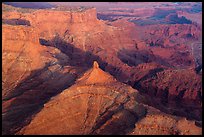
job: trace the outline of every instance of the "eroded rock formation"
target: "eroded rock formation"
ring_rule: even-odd
[[[202,128],[200,128],[195,125],[195,121],[188,120],[184,118],[172,116],[173,115],[168,115],[157,110],[157,109],[147,106],[148,110],[146,116],[138,122],[135,125],[135,129],[129,134],[132,135],[195,135],[202,134]]]
[[[201,99],[202,95],[201,80],[201,75],[194,72],[196,60],[193,57],[194,53],[189,52],[192,45],[196,48],[195,41],[199,41],[202,34],[200,26],[193,24],[160,25],[160,27],[155,25],[143,26],[136,25],[123,19],[112,22],[105,22],[96,18],[96,9],[92,8],[81,11],[38,10],[27,10],[3,5],[4,11],[1,18],[7,21],[12,21],[12,23],[5,22],[2,26],[2,60],[3,64],[2,71],[2,100],[3,134],[14,134],[24,126],[30,122],[31,116],[36,114],[50,98],[56,95],[65,89],[74,93],[73,89],[77,91],[76,86],[68,89],[74,83],[78,76],[84,73],[92,64],[94,60],[97,60],[103,70],[99,69],[95,62],[94,69],[88,71],[77,84],[81,89],[80,83],[86,87],[87,91],[84,91],[86,95],[86,102],[88,102],[89,92],[94,95],[89,98],[97,102],[101,98],[93,93],[91,86],[98,91],[106,82],[107,88],[101,89],[105,93],[113,88],[123,93],[116,93],[125,98],[130,95],[123,94],[124,91],[134,90],[125,85],[117,87],[118,85],[111,86],[111,83],[118,83],[117,80],[130,85],[141,92],[148,96],[146,103],[150,105],[157,106],[161,111],[167,109],[168,113],[175,115],[180,114],[194,119],[201,120]],[[133,118],[129,111],[119,109],[119,111],[106,125],[100,124],[101,127],[92,133],[90,127],[80,128],[79,134],[91,133],[96,134],[114,134],[117,130],[109,125],[112,121],[114,124],[118,116],[121,120],[132,128],[135,123],[128,121],[124,122],[125,117],[129,115],[134,122],[137,118]],[[176,106],[183,106],[183,109],[170,109],[168,103]],[[116,121],[116,126],[121,130],[121,134],[127,133],[126,128],[118,126]],[[29,22],[29,25],[24,25],[25,22],[19,24],[19,20]],[[93,110],[96,117],[100,108],[97,107],[97,111]],[[109,72],[114,78],[103,71]],[[76,131],[68,131],[74,134]],[[80,94],[79,98],[84,101]],[[47,109],[52,110],[45,107],[45,114]],[[76,102],[71,102],[74,106]],[[87,110],[82,113],[86,114]],[[93,124],[94,120],[90,120]],[[59,96],[64,97],[60,94]]]
[[[49,102],[45,104],[43,109],[34,117],[30,124],[23,129],[18,133],[23,134],[126,134],[127,131],[134,128],[134,124],[137,120],[139,118],[145,115],[145,108],[134,100],[133,94],[137,94],[139,96],[138,92],[127,86],[123,84],[118,82],[109,74],[101,70],[98,66],[97,62],[94,62],[93,68],[87,72],[78,80],[76,84],[50,100]]]
[[[74,66],[70,66],[66,63],[70,60],[66,55],[62,53],[56,48],[50,47],[40,46],[38,38],[38,34],[32,27],[3,25],[2,34],[3,35],[2,40],[2,63],[3,67],[2,74],[2,106],[3,134],[12,134],[16,132],[20,127],[26,123],[25,120],[27,118],[38,110],[49,98],[58,93],[72,84],[76,78],[79,72],[83,72],[83,68],[77,68]],[[63,67],[65,63],[67,66]]]
[[[110,135],[115,134],[148,135],[162,135],[184,135],[194,134],[196,135],[201,134],[202,130],[195,125],[194,121],[190,121],[183,118],[169,115],[149,106],[138,103],[145,101],[145,98],[136,91],[128,86],[116,81],[111,75],[101,70],[98,66],[97,62],[94,61],[93,68],[89,70],[78,80],[76,84],[54,97],[47,103],[44,106],[40,112],[33,117],[31,123],[16,134],[33,135],[56,134],[60,135],[73,134],[77,135],[84,134],[95,134]]]

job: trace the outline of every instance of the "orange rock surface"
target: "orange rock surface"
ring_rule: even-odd
[[[120,83],[118,88],[118,81],[128,84],[143,94],[144,92],[148,104],[159,106],[158,108],[163,111],[170,111],[171,114],[176,115],[182,113],[183,116],[201,120],[202,111],[201,98],[202,97],[201,78],[202,70],[195,73],[196,61],[195,54],[201,53],[191,53],[191,48],[195,48],[200,51],[197,47],[202,36],[201,27],[197,24],[186,24],[154,25],[140,26],[129,21],[125,18],[111,22],[97,19],[97,13],[95,8],[89,8],[84,10],[68,11],[62,11],[49,9],[31,10],[16,8],[2,4],[3,8],[2,19],[9,21],[21,19],[30,23],[30,25],[9,24],[5,21],[2,25],[2,98],[3,134],[14,134],[31,121],[31,117],[40,111],[39,116],[42,112],[42,118],[49,112],[52,111],[52,107],[45,108],[45,112],[40,110],[47,101],[64,90],[72,92],[83,90],[85,93],[85,99],[79,95],[81,101],[79,104],[68,101],[64,99],[64,95],[60,94],[64,100],[60,104],[64,101],[78,107],[80,103],[89,102],[89,92],[95,94],[90,98],[98,102],[102,97],[93,93],[96,91],[106,93],[113,89],[122,92],[117,94],[125,98],[127,89],[138,93],[129,87]],[[118,117],[124,123],[128,125],[132,128],[134,122],[125,120],[128,116],[133,121],[136,119],[127,111],[122,109],[105,124],[98,124],[102,127],[92,133],[88,122],[94,123],[92,118],[84,124],[88,127],[81,127],[73,121],[73,127],[68,131],[59,124],[59,129],[51,130],[56,124],[51,125],[49,132],[43,129],[48,123],[42,123],[42,129],[31,130],[28,128],[28,134],[40,132],[48,134],[55,133],[76,133],[72,128],[80,129],[76,134],[114,134],[121,128],[121,134],[127,133],[127,129],[122,126],[118,126]],[[92,66],[93,61],[97,61],[92,69],[86,72],[82,78],[76,81],[77,77],[81,76],[86,70]],[[92,110],[94,117],[98,116],[99,107],[97,106]],[[83,115],[87,114],[87,108],[92,108],[92,105],[83,108]],[[182,106],[182,109],[178,108],[175,109],[171,106]],[[60,117],[67,116],[65,110]],[[75,81],[77,85],[69,88]],[[60,123],[62,119],[57,119],[56,123]],[[57,112],[49,114],[54,117]],[[82,121],[85,119],[81,118],[76,120]],[[111,124],[115,125],[118,129],[111,126]],[[67,109],[67,105],[62,106]],[[41,115],[37,121],[41,120]],[[100,64],[101,69],[97,66]],[[78,90],[77,87],[83,88]],[[114,97],[115,91],[112,92]],[[58,107],[51,103],[52,106]],[[143,11],[137,14],[142,14]],[[72,93],[64,92],[68,94]],[[163,109],[164,107],[168,110]]]
[[[145,114],[145,108],[141,105],[135,102],[133,94],[135,94],[135,96],[139,96],[139,94],[129,87],[113,79],[113,77],[100,69],[98,66],[97,62],[94,62],[93,68],[86,73],[79,79],[77,83],[68,89],[65,90],[60,94],[51,99],[48,103],[46,103],[40,112],[33,117],[31,123],[27,126],[22,129],[18,134],[42,134],[59,134],[63,135],[68,134],[125,134],[128,129],[134,128],[134,124],[137,119]],[[140,111],[136,110],[140,108]]]

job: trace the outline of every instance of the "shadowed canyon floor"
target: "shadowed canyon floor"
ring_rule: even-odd
[[[197,16],[201,13],[189,13],[189,5],[181,12],[176,12],[176,14],[185,16],[194,23],[181,24],[177,23],[171,24],[174,17],[179,18],[174,13],[172,8],[162,9],[165,10],[164,20],[171,23],[163,25],[159,19],[160,24],[142,25],[132,21],[133,18],[119,18],[114,15],[114,21],[98,20],[96,8],[70,7],[60,7],[53,9],[33,9],[17,8],[6,4],[2,4],[3,9],[2,20],[2,115],[2,123],[3,127],[2,134],[180,134],[201,134],[202,118],[202,89],[201,85],[202,67],[202,56],[201,52],[202,40],[202,27],[197,20],[188,14],[196,14]],[[131,15],[137,14],[141,17],[147,14],[143,9],[136,9]],[[153,15],[148,10],[148,16],[159,16],[161,13],[156,10]],[[100,11],[100,13],[107,17],[113,17],[113,15]],[[116,11],[125,9],[112,9],[114,14],[122,14]],[[128,10],[125,10],[124,14],[130,14]]]

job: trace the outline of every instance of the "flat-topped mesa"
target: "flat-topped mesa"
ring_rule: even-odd
[[[39,32],[41,37],[43,37],[46,39],[52,39],[56,32],[61,36],[64,36],[65,33],[68,29],[71,32],[79,31],[79,30],[76,29],[80,26],[80,31],[87,30],[91,29],[92,27],[93,26],[99,23],[99,19],[98,21],[97,16],[96,10],[95,8],[91,8],[80,12],[66,11],[44,10],[46,9],[40,10],[36,10],[38,11],[31,13],[33,14],[26,14],[24,18],[23,19],[30,21],[31,26],[35,27]]]
[[[94,61],[93,66],[93,67],[84,74],[78,81],[79,84],[83,84],[87,85],[92,84],[109,84],[113,82],[116,82],[117,81],[113,76],[108,73],[103,71],[104,70],[101,70],[98,63],[96,62],[98,61]]]
[[[91,8],[81,11],[66,11],[52,10],[42,9],[44,10],[39,10],[35,12],[30,15],[28,15],[28,17],[34,24],[35,26],[35,23],[39,23],[52,22],[50,21],[57,23],[67,23],[65,24],[74,23],[80,23],[95,22],[97,21],[97,17],[96,8]]]

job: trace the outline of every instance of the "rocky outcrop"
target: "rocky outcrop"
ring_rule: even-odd
[[[157,109],[147,106],[148,109],[147,114],[145,117],[135,124],[135,129],[129,134],[132,135],[201,135],[202,133],[202,128],[198,127],[195,125],[195,121],[191,121],[184,118],[172,116],[173,115],[168,115],[157,110]]]
[[[199,120],[203,119],[202,118],[202,93],[201,80],[200,76],[195,73],[194,70],[165,70],[161,72],[159,72],[151,77],[145,79],[139,82],[138,86],[140,90],[140,91],[144,92],[149,95],[149,98],[152,98],[154,95],[154,99],[150,99],[148,103],[155,107],[160,109],[171,114],[175,114],[192,118]]]
[[[9,94],[5,90],[13,89],[15,85],[27,76],[29,75],[32,70],[41,68],[44,64],[45,63],[41,60],[40,53],[44,49],[38,43],[38,37],[34,29],[21,26],[17,27],[18,26],[13,26],[3,25],[2,34],[3,34],[2,41],[2,50],[3,54],[2,58],[3,72],[2,70],[3,78],[3,99],[5,94]]]
[[[59,36],[63,36],[68,30],[69,32],[69,27],[73,24],[81,26],[86,25],[92,25],[97,24],[96,11],[96,9],[92,8],[94,9],[88,9],[82,12],[76,11],[77,12],[69,11],[62,11],[44,10],[40,10],[26,16],[24,18],[30,21],[32,26],[39,30],[40,34],[40,36],[45,38],[50,39],[57,33],[61,35]],[[56,25],[56,24],[60,24],[61,25]]]
[[[76,11],[67,11],[49,10],[40,10],[33,13],[30,19],[33,21],[33,26],[34,26],[38,23],[42,22],[44,23],[48,22],[53,23],[57,21],[59,23],[66,22],[67,24],[72,23],[83,23],[92,22],[92,23],[97,21],[96,13],[96,9],[95,8],[91,8],[89,9],[84,10],[86,11],[81,11],[76,9]],[[47,18],[53,20],[51,21],[55,21],[54,22],[50,22]],[[46,15],[46,18],[43,17]],[[35,18],[31,19],[33,17]],[[62,16],[57,16],[60,15]],[[55,18],[52,17],[54,16]]]
[[[149,87],[147,86],[150,81],[152,85],[150,86],[154,87],[158,87],[159,88],[158,90],[154,90],[157,92],[155,93],[154,93],[151,91],[149,91],[150,95],[151,94],[159,95],[160,94],[159,89],[163,89],[164,89],[168,88],[169,94],[168,93],[169,96],[167,99],[169,98],[169,101],[175,99],[177,99],[177,101],[184,103],[186,107],[186,105],[192,103],[192,104],[190,105],[195,106],[196,103],[199,107],[201,103],[201,86],[197,86],[200,85],[201,85],[201,80],[199,76],[192,70],[176,70],[178,71],[172,70],[168,70],[161,72],[157,73],[156,78],[153,78],[155,77],[143,81],[141,84],[145,84],[146,86],[143,85],[142,87],[146,87],[148,88],[143,91],[148,91],[147,89],[151,87]],[[183,93],[178,92],[180,91],[183,90]],[[192,99],[193,100],[188,100],[188,99]],[[182,81],[179,80],[183,79],[182,80]]]
[[[189,107],[188,109],[184,108],[182,115],[200,119],[201,109],[200,105],[201,99],[201,75],[195,74],[193,70],[195,62],[187,46],[200,39],[201,35],[201,31],[199,27],[194,24],[181,25],[151,25],[142,27],[129,22],[126,19],[113,22],[106,22],[96,19],[96,11],[94,8],[81,11],[38,10],[30,12],[24,10],[20,9],[10,12],[3,12],[2,18],[10,20],[25,20],[30,22],[30,26],[14,26],[3,24],[2,29],[2,44],[3,42],[2,54],[3,68],[2,73],[3,77],[2,81],[3,117],[3,132],[9,134],[14,134],[23,126],[30,122],[30,117],[39,111],[46,102],[53,96],[59,93],[70,86],[75,82],[76,78],[92,65],[93,60],[97,60],[103,70],[108,72],[121,82],[128,84],[137,89],[141,92],[151,96],[150,101],[153,105],[157,106],[169,103]],[[109,83],[117,83],[115,79],[108,75],[100,69],[94,69],[87,72],[83,78],[77,82],[77,86],[85,84],[87,91],[92,86],[106,83],[107,87],[104,92],[110,88]],[[103,132],[99,130],[93,133],[114,133],[105,129]],[[182,112],[176,112],[168,108],[167,104],[166,108],[174,115]],[[151,101],[156,98],[163,100],[158,102]],[[126,133],[125,129],[121,127],[121,132]],[[126,90],[123,88],[118,89],[116,86],[115,90]],[[131,117],[125,109],[125,113]],[[94,68],[98,68],[96,63]],[[99,97],[94,95],[94,99]],[[86,94],[88,97],[89,90]],[[180,99],[180,103],[176,101]]]
[[[112,82],[116,82],[116,78],[115,80],[111,75],[106,73],[102,70],[99,67],[98,63],[95,61],[93,64],[93,69],[92,69],[86,73],[84,75],[81,79],[80,78],[78,83],[84,83],[88,85],[91,84],[100,84],[100,83],[104,84],[108,84]]]
[[[76,78],[79,71],[83,72],[83,68],[79,69],[73,66],[68,66],[69,57],[62,53],[56,48],[50,47],[40,46],[38,38],[39,38],[38,34],[33,27],[4,25],[2,27],[2,67],[2,117],[3,129],[2,134],[13,134],[26,123],[26,119],[38,110],[49,98],[63,90],[72,84]],[[65,63],[67,66],[64,67]]]
[[[31,26],[35,28],[39,34],[39,36],[47,39],[51,39],[57,33],[61,35],[59,36],[64,36],[65,33],[69,31],[69,26],[70,28],[73,24],[76,25],[72,27],[80,26],[82,28],[85,26],[85,28],[87,28],[86,26],[94,26],[98,24],[100,22],[97,20],[96,13],[96,9],[94,8],[89,8],[82,11],[79,9],[71,10],[73,11],[67,10],[62,11],[55,9],[57,10],[47,9],[35,10],[31,12],[29,11],[20,12],[19,8],[10,7],[7,5],[3,4],[5,10],[7,9],[11,10],[12,8],[12,12],[4,12],[2,16],[3,19],[20,19],[27,20],[30,22]],[[56,25],[56,24],[60,24],[61,25]],[[83,31],[83,30],[84,29],[80,30]]]
[[[71,87],[65,90],[45,104],[41,111],[33,117],[31,122],[16,134],[32,135],[37,134],[37,135],[52,134],[70,135],[71,134],[77,135],[82,134],[95,134],[106,135],[119,134],[142,135],[154,134],[165,135],[187,135],[191,134],[200,135],[202,134],[202,129],[196,126],[194,121],[190,121],[183,118],[169,115],[147,105],[142,104],[146,99],[135,90],[134,90],[128,86],[118,82],[110,75],[99,68],[97,62],[94,61],[93,68],[89,70]]]
[[[93,68],[86,73],[78,80],[76,84],[50,100],[38,114],[34,116],[30,124],[22,129],[18,134],[84,134],[124,134],[130,130],[134,128],[134,123],[145,114],[145,108],[134,100],[134,96],[139,96],[138,92],[127,86],[123,84],[118,82],[110,75],[99,68],[97,62],[94,62]]]

